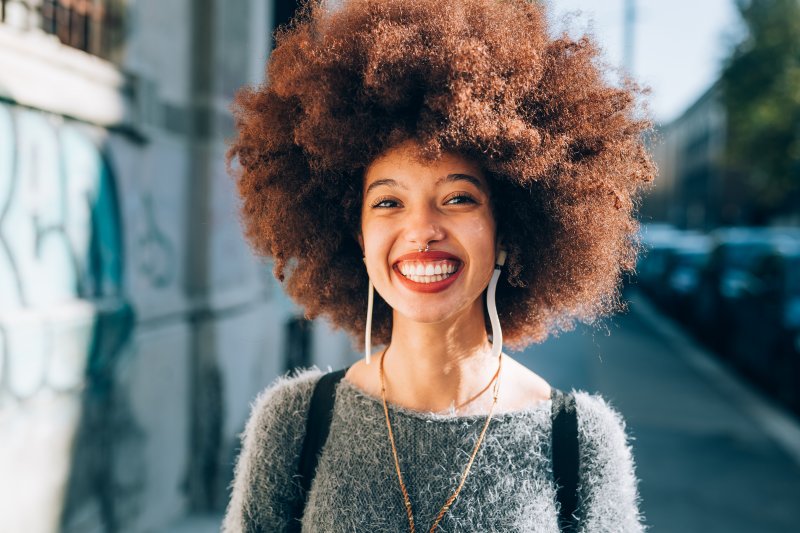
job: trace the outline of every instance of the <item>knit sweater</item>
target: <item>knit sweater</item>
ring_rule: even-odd
[[[323,449],[308,497],[302,524],[303,533],[380,532],[398,533],[409,530],[407,514],[398,480],[381,399],[367,394],[345,378],[338,383],[329,437]],[[556,488],[552,471],[551,436],[551,399],[526,409],[494,415],[462,490],[436,531],[457,532],[558,532]],[[295,502],[303,496],[296,476],[313,387],[324,372],[314,368],[279,377],[258,396],[242,437],[242,449],[237,462],[231,497],[221,530],[226,533],[287,531]],[[599,395],[573,390],[576,401],[580,449],[578,531],[628,533],[644,531],[632,452],[621,415]],[[421,412],[388,403],[401,471],[411,502],[417,531],[428,532],[442,506],[457,486],[485,422],[485,416]]]

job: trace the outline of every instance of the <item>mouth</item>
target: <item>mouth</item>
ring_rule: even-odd
[[[401,257],[392,267],[402,284],[413,291],[427,293],[438,292],[447,288],[456,280],[462,271],[463,263],[456,257],[450,254],[442,252],[429,252],[421,254],[411,254]]]
[[[448,260],[442,261],[403,261],[396,264],[394,269],[406,278],[417,283],[428,284],[438,282],[449,278],[459,271],[460,263],[456,261]]]

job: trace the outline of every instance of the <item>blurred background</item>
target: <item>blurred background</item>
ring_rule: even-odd
[[[241,237],[234,184],[225,172],[224,153],[234,127],[228,106],[238,86],[262,81],[275,27],[289,20],[298,6],[293,0],[0,0],[0,533],[217,531],[225,506],[241,433],[254,396],[278,376],[296,367],[340,368],[359,358],[349,339],[321,321],[308,322],[272,276],[270,263],[254,258]],[[643,514],[653,531],[800,532],[800,200],[800,2],[796,0],[608,0],[549,0],[554,32],[593,33],[617,76],[629,74],[651,88],[649,103],[657,128],[650,143],[661,174],[641,207],[643,253],[636,274],[625,279],[627,310],[595,327],[584,326],[514,355],[557,387],[600,393],[625,416],[639,475]]]

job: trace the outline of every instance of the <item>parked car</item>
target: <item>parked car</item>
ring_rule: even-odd
[[[774,249],[759,260],[754,267],[752,273],[754,280],[734,316],[735,326],[731,331],[734,360],[749,374],[794,409],[800,413],[800,241],[781,240],[775,244]]]
[[[774,249],[776,241],[786,238],[767,228],[735,227],[718,229],[711,232],[712,250],[708,261],[701,273],[699,286],[692,307],[693,311],[690,320],[694,325],[699,336],[710,344],[724,356],[729,356],[732,346],[732,337],[730,333],[735,325],[734,316],[735,310],[741,305],[744,297],[757,289],[758,280],[753,277],[752,272],[756,262]]]
[[[706,235],[689,234],[678,239],[672,249],[666,253],[663,279],[656,290],[661,306],[668,312],[685,323],[689,323],[693,304],[700,285],[701,274],[709,262],[713,243],[710,237]]]
[[[652,295],[653,288],[663,276],[665,265],[665,255],[674,245],[675,240],[681,231],[672,225],[664,224],[641,224],[639,239],[644,248],[638,258],[635,280],[630,280],[646,293]]]

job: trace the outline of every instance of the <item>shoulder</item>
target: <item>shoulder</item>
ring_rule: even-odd
[[[633,469],[633,451],[626,421],[620,411],[600,394],[572,390],[575,399],[578,423],[578,432],[581,450],[581,468],[593,474],[589,479],[595,479],[601,475],[613,475],[617,477],[631,477]]]
[[[585,510],[583,518],[587,531],[613,531],[636,532],[644,531],[643,518],[639,511],[640,501],[632,445],[626,421],[620,411],[601,395],[573,389],[576,406],[580,447],[580,462],[581,496]]]
[[[306,419],[314,387],[324,372],[316,368],[298,370],[278,377],[261,392],[252,404],[250,416],[241,437],[242,446],[234,471],[234,480],[231,487],[231,495],[222,529],[225,533],[235,533],[251,530],[249,525],[259,524],[269,530],[283,530],[292,519],[292,502],[297,501],[302,495],[300,486],[293,480],[305,430]]]
[[[611,446],[627,446],[627,424],[621,412],[600,394],[573,389],[572,393],[575,399],[578,416],[579,436],[587,443],[607,448]]]
[[[266,447],[273,448],[272,453],[286,453],[298,447],[304,437],[306,420],[314,387],[325,372],[315,367],[305,369],[297,369],[277,377],[257,395],[251,406],[251,411],[242,436],[244,447],[253,450]],[[281,445],[275,450],[272,445]]]
[[[272,421],[279,420],[285,422],[296,415],[296,419],[304,420],[314,388],[324,372],[315,367],[306,369],[299,369],[277,377],[266,388],[261,391],[252,404],[250,417],[246,433],[257,431],[259,427],[270,426]]]

